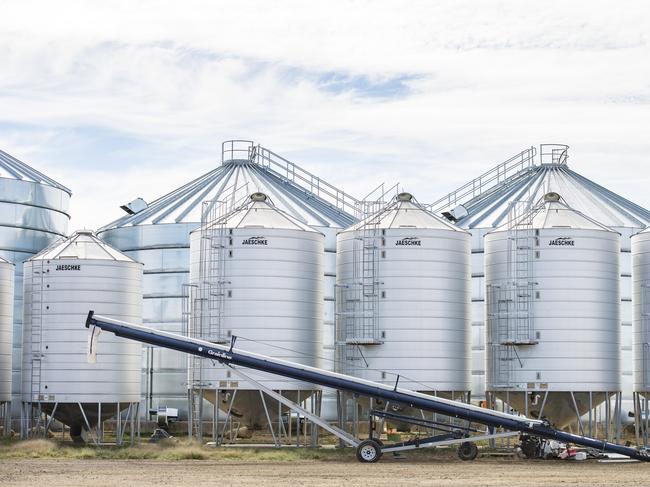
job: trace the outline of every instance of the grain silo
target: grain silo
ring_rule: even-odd
[[[634,413],[636,421],[636,432],[638,442],[648,446],[650,430],[650,229],[647,229],[632,236],[632,265],[634,324]]]
[[[14,287],[12,375],[13,415],[16,420],[20,415],[19,407],[21,398],[22,334],[23,304],[23,262],[68,232],[70,190],[47,176],[8,154],[0,150],[0,194],[2,195],[0,203],[0,257],[15,264]]]
[[[10,424],[10,412],[12,377],[12,338],[13,316],[14,282],[14,265],[8,262],[0,257],[0,418],[5,434],[9,434]]]
[[[237,336],[237,346],[251,352],[263,354],[310,366],[320,367],[322,348],[324,235],[274,206],[266,194],[253,192],[244,204],[192,232],[190,239],[190,283],[197,286],[198,294],[191,309],[196,313],[190,335],[207,340],[227,343]],[[278,412],[277,402],[267,398],[261,400],[258,386],[234,374],[229,367],[215,365],[212,361],[189,358],[189,383],[194,392],[236,417],[243,424],[256,428],[267,425],[269,411]],[[313,385],[268,374],[247,372],[259,383],[293,401],[303,401],[320,389]]]
[[[95,441],[101,441],[101,422],[115,415],[118,410],[127,409],[130,420],[136,417],[140,395],[141,344],[110,335],[102,337],[102,352],[93,364],[88,362],[88,330],[83,326],[88,310],[128,322],[140,322],[142,306],[142,265],[104,243],[89,231],[78,231],[68,238],[61,239],[25,262],[24,294],[25,298],[24,313],[22,396],[23,404],[23,436],[27,436],[47,425],[51,416],[69,426],[71,438],[79,438],[84,431]]]
[[[98,236],[138,261],[144,263],[144,296],[143,319],[145,324],[165,331],[181,333],[184,327],[183,301],[187,291],[189,268],[189,233],[200,226],[202,219],[202,202],[207,201],[222,202],[231,210],[242,195],[261,192],[269,196],[277,207],[293,217],[325,234],[324,265],[323,354],[330,359],[325,364],[333,364],[334,357],[335,271],[336,231],[355,223],[356,200],[342,191],[275,153],[250,141],[226,141],[222,146],[221,164],[209,172],[148,204],[140,199],[122,207],[129,214],[99,229]],[[187,392],[187,361],[183,354],[168,350],[146,348],[143,381],[146,398],[146,409],[166,406],[177,407],[181,418],[186,418]]]
[[[487,334],[487,390],[522,413],[536,418],[545,417],[558,428],[566,427],[611,397],[616,397],[616,414],[620,405],[620,349],[619,234],[566,205],[559,194],[551,192],[546,194],[540,202],[531,207],[513,208],[508,223],[485,235],[485,263]]]
[[[621,293],[620,297],[621,363],[621,381],[623,393],[623,419],[632,409],[632,394],[633,384],[631,279],[630,236],[650,226],[650,211],[589,179],[572,169],[568,161],[568,145],[546,144],[539,148],[531,147],[514,156],[441,198],[428,207],[436,214],[443,215],[461,227],[470,231],[472,235],[472,396],[478,398],[483,396],[485,388],[485,315],[484,235],[507,222],[509,209],[513,202],[524,201],[532,204],[540,200],[546,192],[558,192],[568,206],[594,219],[621,234],[620,275]],[[583,160],[581,164],[585,167],[588,162]]]
[[[408,193],[400,193],[385,207],[337,235],[337,337],[340,371],[366,379],[402,387],[454,399],[467,400],[470,389],[470,234],[425,209]]]

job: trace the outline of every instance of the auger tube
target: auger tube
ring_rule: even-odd
[[[85,325],[87,327],[93,326],[121,337],[214,360],[227,365],[235,365],[340,390],[389,401],[407,404],[412,407],[493,427],[499,427],[541,437],[593,448],[600,451],[620,454],[642,461],[650,461],[650,452],[620,445],[605,441],[556,430],[543,421],[486,409],[429,395],[365,380],[350,376],[303,365],[172,333],[166,332],[97,315],[93,311],[89,311]]]

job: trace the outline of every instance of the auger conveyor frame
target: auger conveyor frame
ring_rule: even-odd
[[[642,461],[650,461],[650,452],[584,436],[577,435],[555,429],[543,421],[492,410],[370,381],[313,367],[306,366],[234,348],[176,334],[162,331],[97,315],[90,311],[85,324],[87,328],[92,326],[125,338],[214,360],[223,364],[239,366],[311,383],[334,389],[401,404],[454,418],[485,425],[490,428],[499,428],[595,449],[599,451],[624,455]]]

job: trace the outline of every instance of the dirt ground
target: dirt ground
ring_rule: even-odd
[[[23,486],[61,486],[84,485],[97,487],[104,486],[184,485],[263,486],[310,486],[314,485],[343,486],[357,485],[368,486],[428,485],[445,486],[571,486],[575,485],[598,486],[639,486],[650,485],[650,464],[633,463],[605,464],[595,462],[529,461],[514,459],[482,459],[467,463],[456,460],[433,459],[426,462],[385,458],[377,464],[362,464],[354,462],[327,462],[311,461],[251,463],[204,460],[165,461],[157,460],[13,459],[0,459],[0,485]]]

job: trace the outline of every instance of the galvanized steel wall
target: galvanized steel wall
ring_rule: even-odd
[[[15,264],[13,324],[12,393],[14,405],[20,404],[21,390],[22,344],[23,300],[23,262],[44,248],[57,238],[66,235],[68,230],[70,193],[62,189],[42,183],[0,177],[0,256]],[[18,416],[18,410],[14,407],[14,416]]]
[[[569,228],[543,228],[537,232],[532,278],[536,283],[532,300],[534,311],[534,329],[539,344],[517,346],[517,353],[522,365],[515,364],[504,388],[499,386],[494,374],[491,343],[486,344],[488,373],[487,378],[487,390],[503,389],[520,390],[545,384],[544,389],[551,391],[620,391],[620,351],[619,234],[610,231]],[[495,231],[486,236],[485,251],[486,286],[497,285],[509,279],[508,231]],[[560,236],[575,242],[573,246],[551,245]],[[489,329],[486,336],[499,337],[498,329]],[[488,300],[487,315],[498,312]]]
[[[111,335],[101,335],[96,364],[89,364],[87,360],[88,344],[88,330],[83,326],[89,310],[127,322],[140,322],[142,314],[142,265],[136,262],[93,259],[37,259],[25,262],[24,294],[25,298],[23,376],[23,402],[39,401],[49,403],[118,403],[140,402],[140,380],[141,344]],[[32,350],[40,348],[40,380],[32,380]]]
[[[12,371],[12,338],[13,316],[14,282],[14,266],[0,258],[0,403],[11,401]]]
[[[196,223],[180,223],[174,224],[139,225],[110,229],[97,234],[100,238],[138,262],[144,263],[143,287],[142,320],[145,325],[164,331],[183,334],[183,285],[188,283],[189,255],[189,234],[200,224]],[[180,413],[187,410],[187,359],[185,354],[166,349],[146,347],[143,355],[142,372],[142,393],[146,395],[144,408],[164,406],[178,408]]]
[[[645,231],[632,236],[632,294],[634,314],[634,337],[633,341],[634,361],[634,392],[650,393],[650,232]]]
[[[380,295],[377,313],[381,344],[360,345],[364,360],[357,364],[354,376],[391,385],[399,375],[399,386],[419,391],[470,391],[470,235],[466,232],[440,229],[404,228],[381,229],[381,252],[374,278],[379,284]],[[361,230],[339,232],[337,248],[337,284],[343,286],[353,281],[354,241],[361,238]],[[421,246],[398,246],[396,242],[409,237],[421,240]]]
[[[323,234],[313,231],[273,228],[243,228],[228,229],[224,274],[226,283],[223,288],[225,295],[221,329],[222,334],[239,336],[237,346],[248,351],[316,367],[321,367],[323,300]],[[218,365],[208,368],[204,380],[209,388],[216,388],[223,381],[223,388],[230,388],[227,384],[236,381],[238,389],[257,390],[255,386],[232,376],[229,369]],[[292,391],[300,390],[309,391],[316,389],[313,385],[262,373],[253,373],[255,379],[273,390]],[[201,256],[200,248],[201,230],[191,233],[191,282],[197,282],[196,270]],[[267,245],[246,245],[247,240],[261,235]]]

